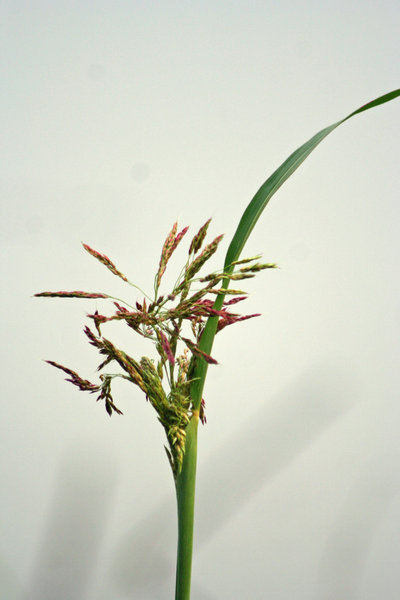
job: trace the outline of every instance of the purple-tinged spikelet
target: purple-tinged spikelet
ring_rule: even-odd
[[[157,336],[161,345],[162,348],[165,353],[166,356],[171,365],[175,365],[175,359],[173,354],[169,343],[167,338],[164,333],[160,330],[158,328],[157,332]]]
[[[111,260],[104,254],[102,254],[88,246],[87,244],[83,243],[82,245],[86,251],[98,260],[103,264],[115,275],[119,277],[123,280],[127,282],[128,280],[126,276],[121,272],[117,268]]]
[[[74,298],[83,298],[92,299],[103,298],[105,299],[110,297],[106,294],[100,293],[89,293],[82,291],[62,291],[52,292],[44,292],[38,293],[33,296],[38,297],[51,297]]]
[[[209,224],[210,224],[211,219],[208,219],[204,225],[200,228],[198,232],[193,238],[190,245],[188,254],[191,255],[193,252],[193,254],[197,253],[201,246],[205,238]]]
[[[157,287],[160,285],[161,279],[165,271],[167,263],[171,255],[177,229],[177,222],[175,222],[171,230],[167,236],[163,245],[159,264],[159,268],[156,277],[156,283]]]
[[[188,266],[185,273],[185,281],[191,280],[197,273],[208,259],[215,253],[217,249],[219,244],[223,238],[223,234],[215,238],[211,243],[206,246],[203,250]]]
[[[172,255],[172,254],[177,247],[181,240],[184,236],[188,230],[190,228],[187,226],[179,232],[176,236],[173,243],[170,255]]]
[[[103,315],[99,314],[97,310],[96,310],[94,314],[88,314],[87,317],[93,319],[96,329],[99,335],[100,336],[101,336],[101,332],[100,325],[110,320],[110,318]]]
[[[123,412],[115,406],[111,393],[111,382],[112,376],[101,375],[102,383],[101,387],[101,391],[98,397],[97,396],[97,401],[104,400],[105,402],[105,406],[107,413],[112,416],[113,411],[122,416]]]
[[[188,347],[191,352],[196,356],[203,358],[207,363],[212,364],[218,364],[217,360],[212,357],[206,353],[196,346],[196,344],[189,339],[184,337],[180,337],[185,343]]]
[[[156,275],[156,285],[158,289],[162,277],[166,269],[167,264],[172,255],[172,254],[187,231],[189,227],[186,227],[181,231],[177,234],[177,222],[175,222],[164,243],[161,254],[158,271]]]
[[[248,315],[241,316],[226,312],[224,316],[219,320],[217,328],[217,332],[221,331],[224,328],[229,325],[255,317],[261,316],[261,314],[259,313]]]
[[[246,292],[242,290],[220,288],[218,289],[209,289],[208,292],[213,294],[220,295],[235,295],[246,294]]]
[[[91,393],[98,391],[100,388],[100,386],[93,384],[87,380],[82,379],[76,372],[55,362],[50,360],[46,360],[47,363],[67,373],[70,377],[65,380],[72,383],[78,387],[82,391],[88,391]]]
[[[232,305],[244,300],[247,299],[247,296],[240,296],[236,298],[234,298],[232,299],[223,303],[225,306]]]
[[[87,316],[95,321],[95,323],[97,323],[101,324],[106,322],[110,320],[112,318],[99,314],[97,310],[94,314],[88,314]]]
[[[113,303],[120,312],[129,312],[129,310],[125,307],[119,304],[118,302],[114,301]]]

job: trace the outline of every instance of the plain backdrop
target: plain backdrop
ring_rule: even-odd
[[[76,289],[111,293],[134,302],[141,298],[82,250],[81,241],[106,254],[140,287],[151,290],[163,240],[174,221],[195,231],[211,216],[210,236],[225,233],[224,245],[212,264],[218,269],[244,208],[263,181],[295,149],[315,133],[377,96],[399,87],[400,11],[396,0],[272,1],[38,1],[4,0],[1,10],[1,320],[2,359],[0,596],[8,600],[112,600],[173,598],[176,536],[174,485],[163,447],[164,433],[141,391],[125,382],[116,383],[114,398],[125,415],[109,418],[102,405],[63,381],[63,374],[42,361],[53,359],[94,380],[98,359],[82,333],[88,311],[107,310],[102,301],[32,298],[35,291]],[[268,599],[275,600],[396,600],[399,596],[400,513],[399,372],[399,101],[394,101],[352,119],[329,136],[271,201],[248,241],[245,253],[279,263],[279,270],[264,272],[245,285],[250,295],[241,310],[263,316],[227,329],[217,336],[213,352],[220,365],[210,368],[205,391],[208,424],[200,430],[192,600]],[[133,356],[154,353],[129,331],[116,327],[108,331]],[[171,262],[164,281],[171,284],[185,259],[185,249]]]

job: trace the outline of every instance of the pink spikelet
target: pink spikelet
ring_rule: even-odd
[[[177,234],[177,222],[175,222],[164,243],[161,254],[158,271],[156,275],[156,285],[158,289],[162,277],[166,269],[167,264],[173,253],[182,239],[186,233],[189,227],[186,227],[181,231]]]
[[[248,296],[239,296],[239,297],[231,299],[232,300],[226,301],[224,303],[225,307],[226,306],[235,304],[248,298],[246,297]]]
[[[100,350],[104,349],[103,348],[103,344],[101,340],[95,336],[95,335],[88,326],[84,326],[84,332],[87,337],[88,337],[89,341],[89,343]]]
[[[78,387],[82,391],[88,391],[91,393],[98,391],[101,387],[93,384],[87,380],[82,379],[76,372],[53,361],[46,360],[47,363],[63,371],[70,376],[66,380],[72,383]]]
[[[165,271],[167,263],[171,255],[171,250],[174,243],[175,237],[177,230],[177,222],[175,222],[172,228],[164,242],[161,254],[158,271],[156,275],[156,283],[157,287],[160,285],[161,279]]]
[[[227,326],[238,322],[247,320],[251,318],[257,317],[262,315],[260,313],[248,315],[240,316],[232,313],[226,312],[222,318],[218,322],[217,329],[217,333],[223,329]]]
[[[82,291],[62,291],[52,292],[50,291],[38,293],[33,296],[38,297],[51,297],[72,298],[85,298],[92,299],[103,298],[105,299],[110,297],[106,294],[100,293],[89,293]]]
[[[193,278],[207,260],[215,253],[217,249],[219,244],[223,238],[223,234],[215,238],[212,242],[205,246],[203,250],[188,266],[185,273],[185,280],[189,280]]]
[[[115,275],[119,277],[123,280],[127,282],[128,280],[126,276],[121,272],[117,268],[111,260],[107,256],[96,251],[86,244],[82,244],[86,251],[98,260],[103,264]]]
[[[187,225],[183,230],[176,235],[172,248],[171,252],[171,256],[172,254],[188,230],[189,228]]]
[[[167,338],[163,332],[159,330],[157,332],[157,336],[165,353],[170,364],[173,365],[175,364],[175,359],[172,352],[170,345]]]
[[[189,255],[197,253],[201,246],[205,238],[207,231],[209,225],[212,219],[208,219],[204,225],[200,228],[197,234],[193,238],[189,248]]]
[[[112,317],[107,317],[98,313],[97,309],[94,314],[88,314],[87,317],[93,319],[97,331],[100,337],[102,335],[101,332],[100,325],[105,323],[108,321],[112,320]]]
[[[188,347],[191,352],[196,356],[203,358],[207,363],[212,364],[218,364],[217,360],[212,357],[203,351],[193,342],[189,339],[182,336],[181,337],[181,338],[185,343]]]

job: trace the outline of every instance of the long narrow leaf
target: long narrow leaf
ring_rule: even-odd
[[[400,95],[400,88],[382,96],[362,106],[343,119],[325,128],[316,134],[291,154],[282,164],[266,181],[257,192],[246,209],[241,219],[235,234],[228,249],[225,262],[225,267],[237,260],[249,236],[257,221],[270,199],[282,185],[294,172],[317,146],[334,130],[340,125],[352,117],[362,112],[374,107],[392,100]]]
[[[400,96],[400,88],[377,98],[354,111],[344,118],[321,130],[291,154],[265,182],[256,193],[244,212],[228,249],[225,261],[225,272],[231,273],[233,269],[232,263],[238,259],[249,236],[261,214],[271,198],[282,185],[297,169],[315,148],[334,130],[340,125],[355,115],[392,100]],[[193,382],[191,390],[192,399],[196,408],[200,406],[205,377],[207,372],[207,363],[197,358],[193,375]],[[207,354],[211,353],[218,322],[218,317],[210,317],[201,338],[200,349]],[[218,311],[224,302],[224,293],[216,298],[215,307]],[[229,285],[229,279],[223,281],[223,289]]]

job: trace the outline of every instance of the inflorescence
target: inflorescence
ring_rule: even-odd
[[[111,416],[113,412],[123,414],[115,404],[111,394],[111,382],[116,377],[121,377],[139,386],[155,409],[165,430],[169,446],[166,450],[174,475],[180,473],[185,445],[186,429],[192,415],[190,392],[194,362],[199,359],[211,364],[217,364],[216,359],[200,350],[199,343],[208,317],[218,317],[217,333],[229,325],[260,315],[256,314],[242,316],[231,311],[232,306],[246,298],[246,293],[241,290],[219,287],[222,281],[235,281],[254,277],[257,271],[276,267],[275,264],[257,262],[260,256],[236,261],[224,271],[214,272],[202,277],[198,276],[200,270],[216,251],[223,237],[219,236],[203,247],[210,221],[210,218],[191,240],[186,263],[170,294],[159,295],[160,284],[169,260],[189,228],[178,231],[175,222],[164,243],[158,268],[154,281],[154,299],[135,303],[134,307],[105,293],[89,293],[81,291],[42,292],[34,295],[42,297],[109,299],[114,307],[114,313],[109,317],[96,311],[87,317],[93,321],[95,331],[86,325],[84,331],[90,344],[98,350],[103,359],[97,370],[102,372],[97,385],[79,376],[76,372],[53,361],[45,361],[68,374],[67,380],[82,390],[97,394],[97,400],[104,400],[107,413]],[[102,326],[111,321],[122,321],[141,336],[153,342],[158,354],[157,361],[144,356],[138,361],[119,349],[102,334]],[[135,287],[107,256],[83,244],[84,249],[103,264],[115,275],[127,283]],[[121,367],[122,374],[107,374],[102,370],[113,361]],[[219,310],[214,307],[215,298],[219,293],[233,297],[225,302]],[[205,423],[204,404],[202,400],[200,419]]]

